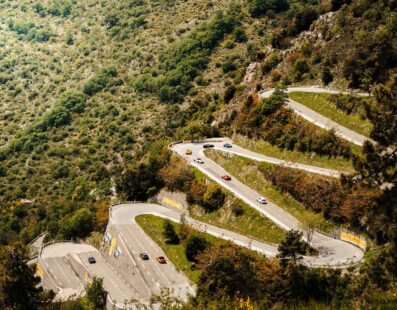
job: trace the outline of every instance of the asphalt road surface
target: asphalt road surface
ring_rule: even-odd
[[[304,105],[293,100],[289,99],[287,102],[288,106],[296,113],[304,118],[308,121],[324,129],[329,130],[334,129],[336,135],[353,143],[357,145],[362,146],[366,140],[371,140],[367,137],[359,134],[327,118]],[[290,87],[285,90],[286,93],[298,91],[301,92],[323,93],[334,94],[353,94],[348,92],[343,92],[332,90],[316,87]],[[274,89],[267,90],[260,91],[261,98],[266,98],[270,96],[274,91]],[[357,93],[354,95],[363,96],[368,96],[362,93]]]

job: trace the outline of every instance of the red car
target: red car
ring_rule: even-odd
[[[159,263],[162,264],[166,264],[167,263],[166,259],[162,256],[159,256],[156,258]]]
[[[230,181],[231,179],[232,178],[228,175],[224,175],[223,177],[222,175],[222,179],[227,180],[225,181]]]

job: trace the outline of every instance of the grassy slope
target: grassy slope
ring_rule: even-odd
[[[233,136],[233,141],[237,144],[243,147],[251,150],[255,152],[263,154],[269,156],[294,162],[316,166],[324,168],[328,168],[337,170],[345,173],[349,173],[354,172],[351,161],[341,157],[333,158],[329,158],[326,156],[321,156],[314,154],[295,151],[282,150],[277,147],[272,145],[266,141],[256,140],[252,140],[240,135]],[[353,153],[358,150],[353,149]]]
[[[136,221],[155,243],[159,245],[178,270],[183,271],[188,277],[193,282],[197,283],[198,279],[200,275],[200,271],[196,270],[191,270],[192,262],[188,261],[185,255],[184,250],[184,246],[181,244],[175,245],[167,244],[164,239],[162,234],[162,230],[164,219],[156,216],[150,215],[140,215],[136,217]],[[206,235],[207,240],[213,243],[213,242],[220,240],[210,235]],[[177,233],[180,229],[181,225],[177,223],[174,223]]]
[[[275,243],[278,243],[284,239],[285,232],[268,219],[261,216],[259,212],[251,208],[242,202],[238,202],[243,209],[243,215],[239,216],[234,216],[229,206],[225,206],[215,212],[207,213],[200,206],[194,206],[190,208],[190,214],[194,219],[235,232],[260,241]]]
[[[305,209],[304,206],[288,195],[281,193],[271,184],[265,178],[258,170],[258,164],[250,160],[235,156],[231,158],[222,156],[217,152],[209,151],[207,156],[222,166],[233,176],[237,178],[248,186],[257,191],[274,203],[287,211],[301,222],[305,223],[307,218],[317,218],[317,221],[319,229],[325,232],[329,232],[336,228],[340,228],[341,225],[325,219],[321,215]]]
[[[290,98],[304,105],[328,118],[345,127],[355,131],[360,134],[365,136],[369,136],[372,128],[372,124],[367,120],[362,120],[359,116],[351,114],[352,115],[348,115],[342,111],[337,109],[334,104],[329,101],[330,94],[324,94],[301,92],[292,92],[288,94]]]
[[[227,198],[224,206],[218,210],[210,213],[205,212],[203,208],[199,206],[191,206],[189,210],[191,217],[197,220],[235,232],[260,241],[274,243],[278,243],[285,238],[285,232],[271,221],[239,199],[235,198],[233,194],[227,191],[226,192]],[[241,206],[243,210],[243,214],[239,216],[234,215],[231,209],[232,204]],[[198,170],[194,168],[195,177],[200,180],[208,180],[206,176]]]

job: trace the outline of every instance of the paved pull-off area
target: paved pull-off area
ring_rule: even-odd
[[[366,140],[372,141],[367,137],[359,134],[354,131],[343,126],[327,118],[304,105],[293,100],[289,98],[287,101],[288,106],[296,113],[308,121],[316,125],[321,128],[328,130],[334,129],[336,135],[353,143],[357,145],[362,146]],[[284,90],[286,93],[295,92],[327,93],[328,94],[345,94],[352,95],[353,93],[348,92],[344,92],[332,90],[316,87],[289,87]],[[266,98],[270,97],[273,93],[275,89],[271,89],[267,90],[264,90],[259,93],[261,98]],[[367,94],[359,93],[354,93],[354,95],[363,96],[367,96]]]

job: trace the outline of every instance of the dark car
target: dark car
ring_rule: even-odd
[[[148,260],[149,258],[148,254],[147,254],[143,252],[138,255],[140,256],[142,260]]]
[[[204,144],[203,147],[203,148],[207,149],[205,148],[213,148],[214,146],[214,144]]]
[[[91,256],[91,257],[88,258],[88,262],[91,264],[95,264],[96,262],[95,258]]]
[[[228,175],[223,175],[222,178],[223,180],[230,181],[231,179],[232,178]]]
[[[222,146],[225,148],[232,148],[232,144],[228,143],[226,143]]]

